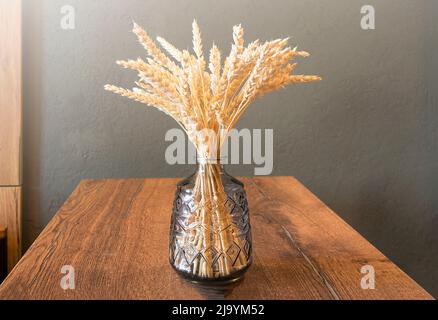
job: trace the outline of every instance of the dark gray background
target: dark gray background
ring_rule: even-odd
[[[132,19],[144,26],[152,36],[161,35],[183,49],[191,45],[191,21],[197,18],[204,36],[204,45],[209,49],[213,40],[228,54],[233,24],[243,23],[248,41],[258,38],[264,40],[288,36],[303,49],[314,54],[301,62],[298,72],[323,75],[323,82],[289,88],[257,101],[239,123],[239,128],[274,128],[274,175],[294,175],[372,243],[434,295],[438,297],[438,200],[436,187],[438,183],[437,109],[438,75],[437,37],[438,3],[432,0],[328,1],[318,0],[296,1],[234,1],[94,0],[25,0],[24,43],[25,114],[24,125],[24,246],[30,245],[82,178],[185,176],[193,170],[188,166],[168,166],[163,159],[167,144],[164,140],[165,131],[177,125],[162,113],[103,91],[105,82],[131,86],[136,73],[121,70],[113,63],[116,59],[140,56],[144,52],[130,32]],[[366,32],[360,28],[360,7],[366,4],[374,5],[376,12],[376,30]],[[60,9],[65,3],[76,7],[76,30],[62,31]],[[251,175],[252,166],[233,166],[230,170],[232,174]]]

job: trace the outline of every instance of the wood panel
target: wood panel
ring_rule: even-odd
[[[0,299],[200,299],[222,296],[222,292],[208,292],[179,278],[168,263],[168,238],[172,203],[177,179],[157,179],[135,180],[88,180],[81,183],[27,252],[0,288]],[[432,299],[430,295],[394,264],[336,215],[295,179],[288,177],[270,178],[243,178],[249,197],[254,246],[254,262],[242,283],[227,293],[227,298],[240,299]],[[360,286],[361,274],[360,269],[363,264],[372,264],[376,270],[376,290],[363,290]],[[60,287],[61,269],[65,265],[74,266],[75,274],[75,290],[64,290]]]
[[[0,0],[0,226],[7,227],[8,259],[8,268],[10,271],[21,256],[21,158],[22,120],[22,33],[21,0]]]
[[[0,226],[0,283],[4,280],[7,274],[7,247],[6,249],[7,243],[7,231],[5,227]]]
[[[7,226],[7,246],[8,252],[7,256],[8,260],[8,269],[10,272],[21,257],[21,241],[22,237],[21,230],[21,217],[22,187],[0,187],[0,226]]]
[[[22,114],[22,62],[21,17],[21,1],[17,0],[0,0],[0,186],[14,186],[21,185],[21,148]]]

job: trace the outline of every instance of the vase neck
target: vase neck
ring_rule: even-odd
[[[213,169],[213,171],[216,171],[222,174],[225,170],[224,169],[223,161],[224,159],[220,157],[209,158],[203,157],[199,157],[198,155],[197,160],[197,171],[200,172],[204,172],[206,169],[209,170]],[[212,169],[208,169],[206,168],[210,168]]]
[[[221,164],[225,162],[226,158],[226,157],[221,156],[221,153],[219,149],[216,153],[212,153],[208,155],[197,153],[196,158],[197,164]]]

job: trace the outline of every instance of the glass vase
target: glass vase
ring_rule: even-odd
[[[226,173],[220,162],[198,161],[197,169],[194,174],[178,183],[175,197],[171,222],[169,260],[174,269],[180,274],[194,282],[226,283],[236,281],[241,278],[252,262],[252,248],[251,231],[247,198],[243,183]]]

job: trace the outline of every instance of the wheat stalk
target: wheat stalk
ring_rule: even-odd
[[[221,64],[221,53],[214,43],[209,53],[209,62],[207,67],[204,57],[201,32],[195,19],[192,24],[194,56],[186,50],[180,50],[161,37],[157,37],[158,42],[171,58],[162,52],[144,29],[134,23],[133,31],[147,52],[146,59],[116,61],[120,66],[137,71],[139,76],[136,87],[131,90],[107,84],[104,89],[128,98],[157,108],[174,118],[185,131],[195,146],[199,156],[206,159],[217,158],[221,148],[229,132],[256,98],[289,85],[320,80],[320,76],[308,75],[293,75],[296,64],[291,61],[297,57],[308,57],[307,52],[287,47],[288,39],[278,39],[261,43],[258,39],[244,46],[244,31],[240,24],[233,27],[233,41],[229,56],[225,58],[223,68]],[[219,165],[208,162],[201,163],[199,173],[196,178],[194,190],[195,198],[200,205],[194,217],[207,226],[217,223],[219,231],[229,224],[229,215],[224,206],[226,195],[221,182]],[[199,250],[213,246],[225,253],[233,241],[227,233],[220,233],[219,239],[213,241],[206,230],[197,234],[194,238],[187,239]],[[193,274],[203,277],[226,276],[232,272],[231,262],[224,258],[219,265],[219,274],[215,274],[212,269],[212,261],[194,266]],[[204,129],[212,132],[212,136],[201,135]]]

